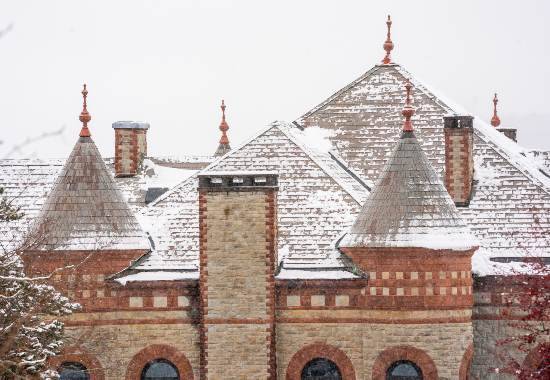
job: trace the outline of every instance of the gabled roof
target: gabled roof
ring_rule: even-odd
[[[404,131],[367,200],[350,230],[338,245],[342,247],[424,247],[434,249],[444,249],[463,250],[472,248],[474,244],[466,225],[459,214],[452,200],[437,174],[428,161],[412,131]]]
[[[0,164],[0,186],[4,188],[4,196],[15,206],[21,207],[23,215],[21,219],[8,222],[0,222],[0,244],[5,250],[15,248],[27,234],[29,226],[39,213],[48,195],[52,190],[56,181],[64,166],[66,159],[1,159]],[[145,199],[150,188],[171,188],[204,167],[207,163],[213,161],[211,157],[188,156],[178,157],[149,157],[144,162],[142,171],[135,176],[114,178],[115,182],[134,214],[146,204]],[[114,177],[114,158],[103,158],[110,173]]]
[[[343,163],[318,146],[304,143],[308,136],[287,124],[278,122],[261,131],[251,139],[213,163],[201,172],[251,170],[274,171],[279,173],[278,212],[278,255],[282,270],[278,278],[290,278],[296,276],[350,278],[355,276],[345,270],[351,264],[335,248],[335,242],[344,230],[350,226],[356,213],[368,195],[368,189],[362,182],[355,179],[354,174],[346,170]],[[184,269],[198,271],[198,204],[197,177],[193,176],[165,194],[145,210],[139,220],[153,228],[151,234],[156,244],[155,250],[133,269],[153,271],[161,269]]]
[[[413,118],[415,134],[431,164],[440,176],[444,171],[444,143],[443,116],[454,113],[467,114],[463,108],[450,102],[418,81],[399,65],[391,64],[376,66],[298,119],[296,123],[306,128],[318,127],[328,132],[330,141],[349,166],[364,178],[371,180],[378,178],[400,135],[401,118],[400,111],[404,100],[403,87],[408,79],[414,84],[413,104],[417,111]],[[544,173],[544,168],[529,156],[525,150],[479,118],[474,118],[474,149],[475,177],[473,195],[469,207],[460,207],[459,211],[481,246],[478,252],[489,256],[550,255],[550,179]]]
[[[110,249],[149,249],[149,242],[115,183],[91,137],[84,136],[79,138],[45,202],[36,221],[35,226],[39,239],[35,248],[46,250],[87,250]]]

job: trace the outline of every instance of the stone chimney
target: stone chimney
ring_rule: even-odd
[[[111,124],[115,132],[115,173],[116,177],[126,177],[136,175],[142,161],[147,154],[147,144],[146,135],[149,128],[149,124],[144,122],[124,121],[118,121]]]
[[[473,174],[474,170],[473,155],[473,117],[465,115],[461,116],[458,115],[444,116],[445,154],[445,186],[456,206],[468,206],[472,195]]]
[[[251,378],[276,379],[275,332],[275,294],[274,275],[277,232],[276,207],[277,175],[273,173],[226,173],[199,174],[199,188],[200,277],[199,281],[201,310],[201,379],[227,378],[228,364],[239,362],[239,366],[231,366],[231,378]]]

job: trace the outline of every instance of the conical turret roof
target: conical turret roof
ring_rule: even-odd
[[[90,118],[88,113],[83,118],[85,107],[81,116],[84,125],[77,141],[38,217],[35,228],[30,237],[34,242],[33,248],[49,250],[149,249],[149,243],[147,238],[114,181],[91,137],[87,124]]]
[[[338,246],[343,247],[422,247],[434,249],[444,249],[465,250],[475,247],[475,241],[440,179],[428,160],[414,134],[410,118],[414,112],[410,104],[410,84],[407,84],[407,102],[402,114],[406,118],[401,136],[371,193],[367,199],[350,231],[344,237]]]

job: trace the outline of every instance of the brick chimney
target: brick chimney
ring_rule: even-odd
[[[465,115],[453,115],[444,117],[445,153],[445,186],[456,206],[468,206],[471,199],[474,167],[473,158],[473,117]]]
[[[233,378],[251,378],[276,379],[275,334],[275,294],[274,275],[276,243],[276,205],[277,175],[272,173],[218,173],[199,174],[200,275],[201,327],[201,379],[227,378],[228,363],[240,363],[231,368]]]
[[[149,128],[149,124],[144,122],[124,121],[118,121],[111,124],[115,132],[115,173],[116,177],[126,177],[136,175],[142,161],[147,154],[147,144],[146,135]]]

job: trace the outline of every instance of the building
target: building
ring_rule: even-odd
[[[102,158],[91,137],[85,87],[82,130],[67,161],[3,160],[0,164],[2,186],[25,211],[25,219],[1,227],[3,245],[14,246],[27,235],[38,237],[24,257],[29,273],[40,274],[66,267],[52,277],[53,284],[84,308],[65,320],[69,343],[53,363],[67,379],[432,379],[503,378],[489,371],[495,364],[495,340],[511,332],[501,311],[505,301],[498,280],[509,264],[527,257],[550,257],[550,179],[548,168],[536,158],[548,155],[528,152],[509,138],[508,129],[501,131],[472,116],[423,85],[391,58],[390,19],[383,61],[292,123],[274,122],[237,147],[230,149],[223,102],[222,137],[214,158],[157,158],[147,156],[148,123],[115,122],[115,160]],[[526,359],[536,367],[543,359],[529,354]]]

